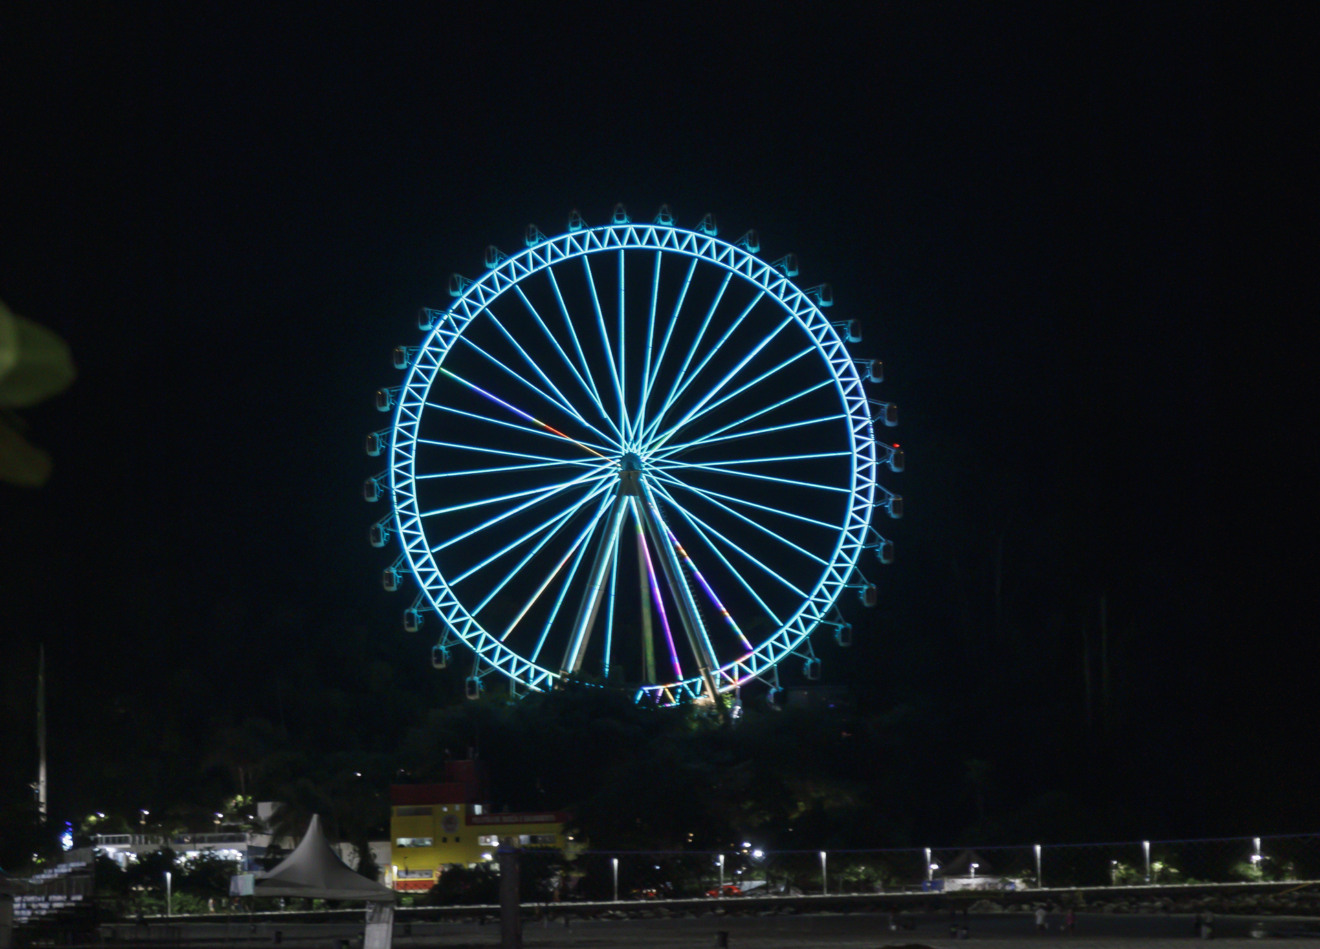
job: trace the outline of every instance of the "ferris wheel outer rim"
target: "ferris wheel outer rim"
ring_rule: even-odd
[[[762,677],[804,645],[851,583],[867,539],[877,486],[877,452],[868,399],[853,357],[820,307],[786,275],[748,251],[710,235],[668,224],[615,223],[547,237],[505,258],[479,278],[467,284],[428,332],[409,364],[391,417],[388,470],[393,525],[407,564],[431,610],[482,661],[529,690],[553,688],[561,673],[528,659],[490,634],[451,590],[427,544],[415,488],[415,449],[423,409],[436,374],[465,327],[506,291],[536,273],[573,258],[610,251],[645,250],[693,257],[724,269],[766,292],[805,331],[826,367],[846,415],[850,448],[850,483],[846,517],[827,568],[792,616],[748,653],[713,670],[720,693],[731,691],[743,682]],[[673,682],[642,685],[636,692],[666,704],[698,697],[705,690],[700,675]],[[447,334],[437,359],[433,343]],[[450,326],[459,312],[463,322]]]

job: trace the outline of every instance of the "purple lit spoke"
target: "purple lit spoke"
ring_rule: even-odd
[[[643,528],[642,516],[638,508],[638,503],[635,497],[630,499],[640,548],[644,558],[651,596],[660,618],[670,656],[675,678],[681,680],[683,676],[671,628],[660,591],[657,576]]]
[[[783,622],[774,611],[719,550],[712,537],[745,559],[763,573],[796,595],[805,597],[805,593],[768,565],[764,556],[751,553],[730,539],[713,526],[678,502],[663,484],[656,484],[656,489],[698,534],[707,545],[739,581],[747,592],[758,602],[767,615],[776,625],[781,626]]]
[[[772,507],[725,494],[694,487],[661,472],[658,477],[668,483],[692,493],[760,531],[784,545],[792,548],[816,562],[827,564],[827,560],[791,541],[776,532],[722,502],[728,501],[759,511],[775,514],[779,516],[832,530],[836,529],[834,525],[785,510]]]
[[[524,349],[514,336],[510,333],[492,310],[487,307],[486,314],[504,337],[518,352],[531,368],[554,394],[552,397],[503,362],[488,354],[465,336],[461,336],[459,340],[480,353],[487,359],[547,401],[571,416],[603,441],[612,442],[611,437],[586,420],[530,355]]]

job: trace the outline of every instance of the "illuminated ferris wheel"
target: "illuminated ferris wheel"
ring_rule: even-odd
[[[531,225],[522,250],[510,256],[490,247],[480,279],[451,278],[449,308],[420,311],[421,344],[395,349],[403,384],[377,392],[377,409],[391,413],[392,425],[367,437],[367,454],[388,458],[388,467],[364,483],[368,501],[389,501],[390,509],[370,530],[375,547],[397,538],[403,551],[382,577],[391,591],[410,573],[421,590],[405,613],[406,628],[438,627],[432,663],[444,667],[460,643],[474,654],[467,694],[476,697],[492,672],[508,678],[515,693],[545,690],[572,679],[633,688],[639,699],[665,704],[717,697],[757,679],[778,695],[780,663],[797,656],[808,679],[820,676],[811,634],[824,627],[846,646],[852,630],[837,607],[846,590],[873,606],[877,590],[858,569],[865,551],[888,563],[894,548],[871,524],[875,509],[900,517],[902,499],[877,483],[878,467],[902,470],[902,450],[874,439],[875,424],[895,425],[895,408],[865,391],[882,377],[879,361],[853,357],[845,344],[861,341],[856,320],[831,321],[829,285],[799,289],[795,257],[764,262],[755,231],[725,243],[708,215],[694,231],[676,226],[666,207],[649,223],[633,223],[620,205],[607,226],[589,227],[575,211],[564,234],[550,239]]]

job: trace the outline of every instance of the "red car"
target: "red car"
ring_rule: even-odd
[[[709,897],[729,897],[742,895],[741,888],[736,884],[731,883],[709,890],[706,895]]]

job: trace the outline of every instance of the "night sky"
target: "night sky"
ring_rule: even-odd
[[[82,738],[84,721],[163,680],[227,677],[213,713],[234,716],[275,678],[274,665],[336,655],[335,629],[364,627],[405,681],[426,677],[430,637],[408,637],[377,578],[388,557],[367,545],[362,436],[381,425],[372,392],[395,381],[391,348],[415,341],[418,306],[446,306],[449,272],[479,273],[487,244],[516,251],[528,222],[559,234],[572,208],[603,224],[617,201],[645,221],[665,202],[687,227],[713,211],[726,238],[756,227],[767,258],[797,252],[804,284],[831,282],[839,315],[864,323],[866,353],[885,360],[884,396],[898,403],[908,471],[884,481],[905,496],[908,515],[892,529],[900,560],[881,577],[881,607],[858,622],[857,653],[825,670],[878,703],[932,703],[987,674],[1004,677],[973,713],[1006,768],[1050,759],[1066,736],[1038,732],[1024,707],[1083,718],[1079,640],[1097,650],[1104,608],[1117,719],[1133,753],[1109,753],[1148,794],[1160,832],[1203,835],[1317,830],[1296,783],[1310,764],[1314,728],[1313,537],[1293,500],[1314,476],[1284,474],[1310,463],[1312,423],[1297,429],[1300,357],[1277,361],[1264,327],[1288,322],[1283,350],[1306,348],[1316,307],[1294,265],[1314,266],[1314,221],[1299,202],[1314,164],[1291,164],[1296,90],[1315,87],[1298,49],[1302,26],[1255,7],[934,4],[855,7],[658,5],[581,6],[21,5],[0,14],[0,300],[68,341],[80,373],[71,389],[21,416],[56,461],[52,481],[37,491],[0,486],[0,628],[12,648],[3,673],[7,754],[30,758],[32,661],[42,641],[50,664],[56,808],[93,808],[114,744]]]

